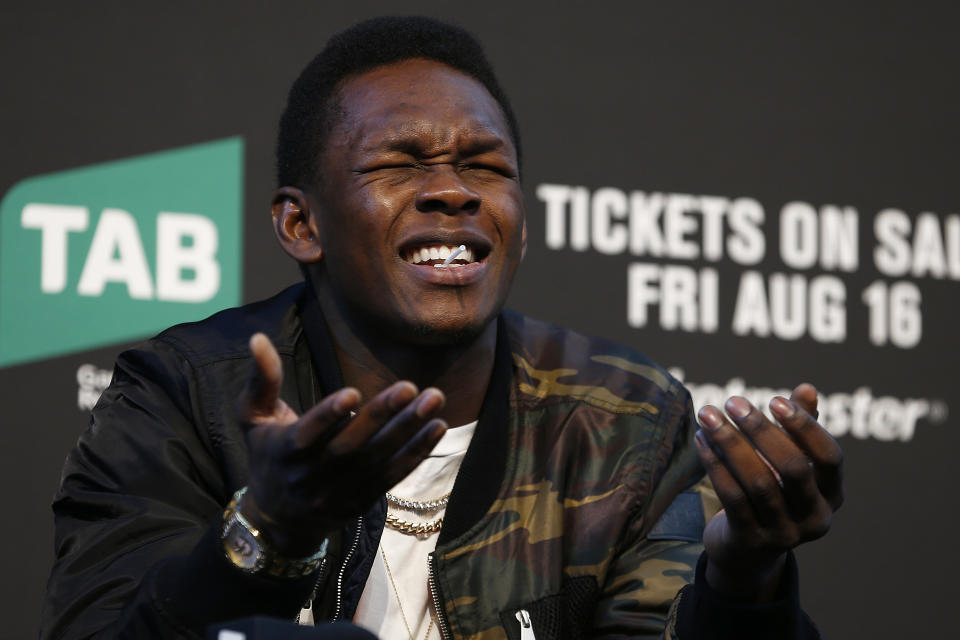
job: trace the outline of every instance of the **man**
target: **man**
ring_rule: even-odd
[[[783,430],[739,397],[726,405],[739,431],[716,408],[703,408],[698,432],[684,387],[630,349],[501,311],[526,245],[517,130],[512,112],[477,44],[466,32],[428,19],[378,19],[337,35],[294,83],[280,127],[273,222],[281,247],[302,265],[307,281],[263,302],[224,312],[202,322],[173,328],[119,359],[113,380],[67,464],[57,502],[57,561],[51,574],[42,635],[49,637],[196,637],[212,622],[255,614],[312,621],[351,619],[387,638],[628,636],[637,637],[816,637],[816,631],[798,609],[791,547],[824,534],[841,499],[839,447],[815,422],[816,392],[806,384],[770,405]],[[725,509],[703,526],[715,509],[697,460],[705,466]]]

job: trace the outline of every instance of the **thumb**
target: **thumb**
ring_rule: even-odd
[[[240,415],[247,420],[274,416],[278,411],[279,392],[282,384],[282,366],[279,355],[267,336],[262,333],[256,333],[250,338],[249,347],[254,360],[249,378],[240,398]]]

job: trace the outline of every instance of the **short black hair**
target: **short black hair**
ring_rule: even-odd
[[[322,51],[305,67],[290,89],[286,107],[280,119],[276,151],[278,186],[310,187],[317,177],[318,161],[326,136],[336,122],[337,113],[331,101],[338,84],[344,79],[380,66],[415,58],[435,60],[467,74],[479,81],[499,104],[506,118],[519,162],[521,153],[519,131],[515,116],[506,95],[501,88],[478,40],[466,30],[431,18],[416,16],[401,17],[378,17],[361,22],[333,36]]]

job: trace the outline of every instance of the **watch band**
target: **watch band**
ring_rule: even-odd
[[[326,555],[329,539],[324,540],[317,552],[305,558],[291,559],[279,555],[265,539],[262,532],[251,524],[243,515],[238,508],[241,499],[248,489],[244,486],[235,493],[224,511],[221,532],[221,540],[224,552],[229,561],[239,569],[249,574],[264,574],[276,577],[295,578],[308,575],[317,569]]]

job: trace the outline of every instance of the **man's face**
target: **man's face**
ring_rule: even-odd
[[[338,93],[339,114],[320,159],[321,185],[309,195],[324,256],[319,264],[320,286],[328,289],[349,319],[366,323],[370,329],[389,332],[392,338],[427,344],[440,344],[479,333],[501,310],[525,245],[524,213],[515,150],[503,112],[484,86],[470,76],[433,61],[416,59],[377,68],[345,81]],[[467,248],[449,267],[435,266],[460,245]]]

